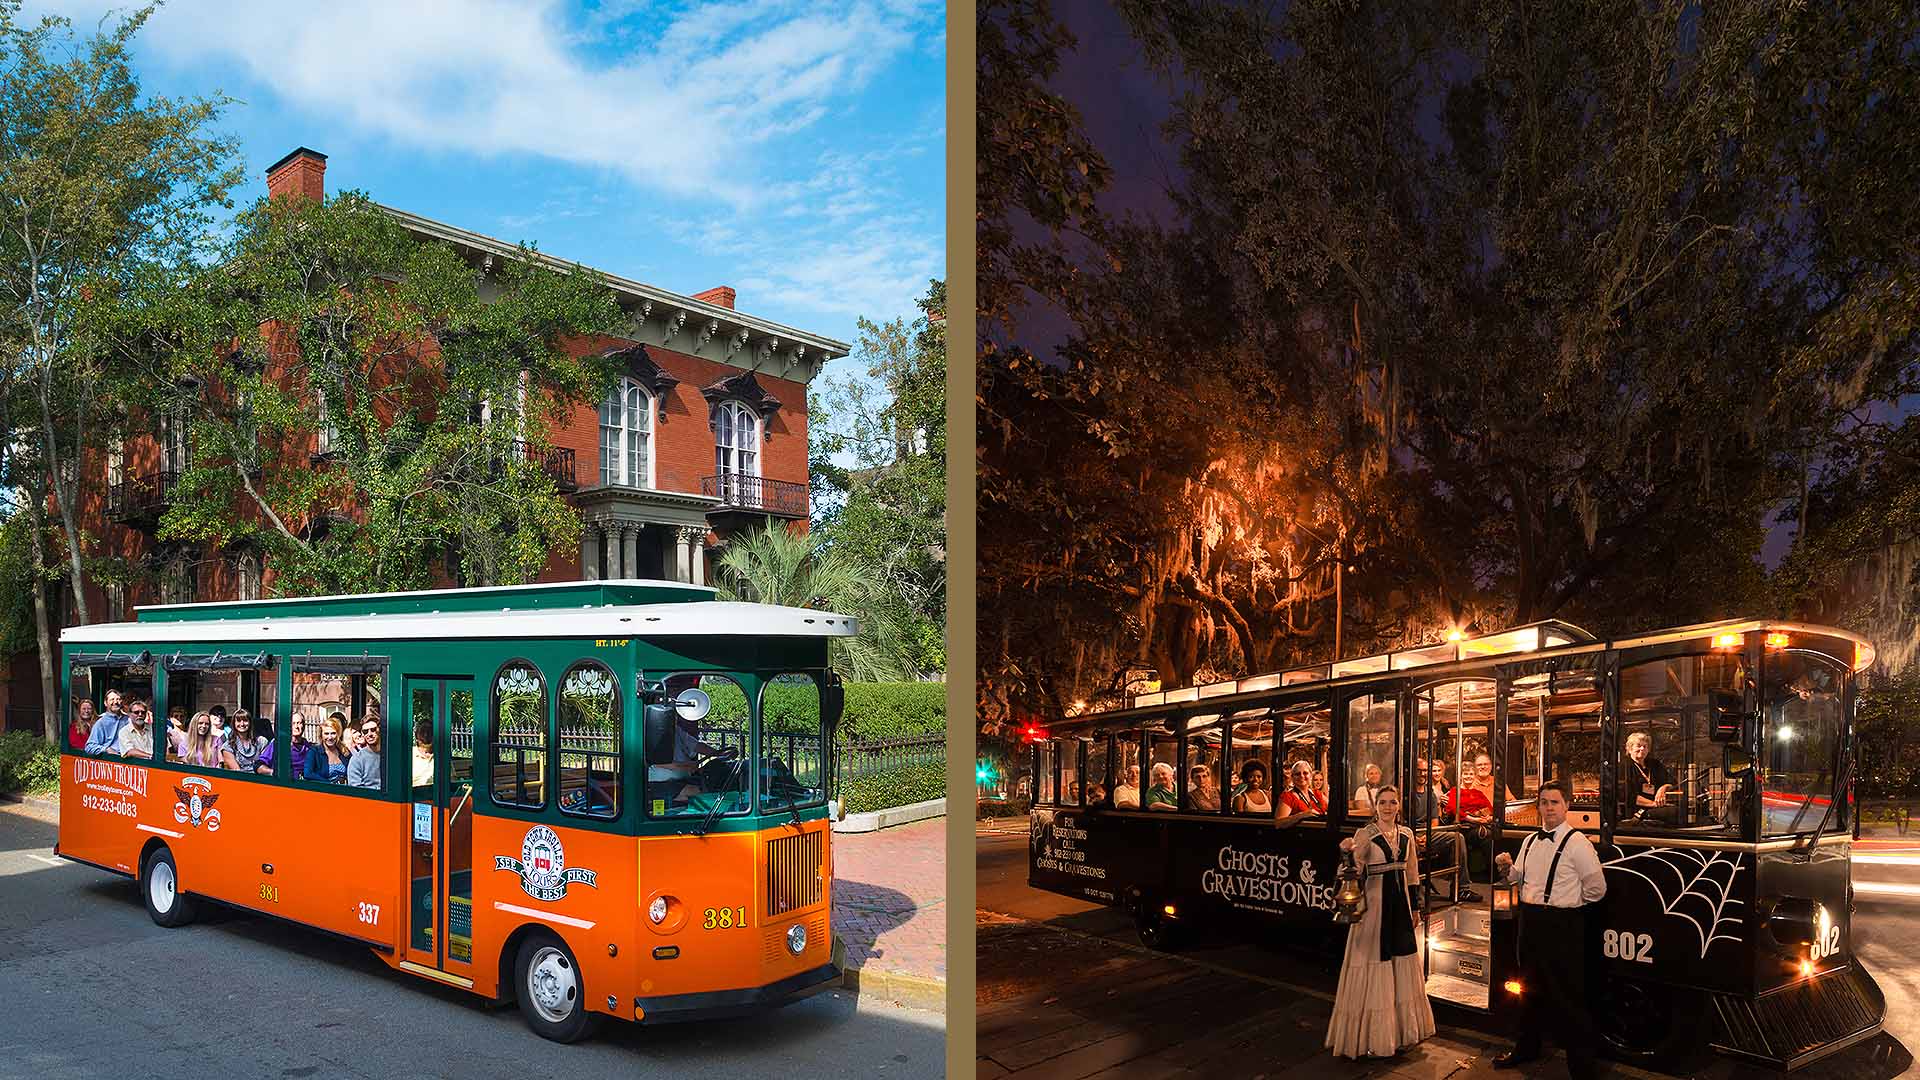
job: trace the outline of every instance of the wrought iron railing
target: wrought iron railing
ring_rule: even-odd
[[[165,470],[128,478],[112,485],[109,490],[108,511],[109,517],[116,521],[126,521],[162,514],[171,504],[179,478],[177,471]]]
[[[724,506],[795,517],[806,517],[808,513],[808,486],[802,483],[738,474],[723,474],[702,478],[701,493],[706,496],[719,498]]]
[[[515,440],[513,445],[517,452],[540,461],[546,473],[554,482],[557,490],[570,492],[578,489],[575,467],[575,450],[562,447],[551,447],[542,452],[523,440]]]

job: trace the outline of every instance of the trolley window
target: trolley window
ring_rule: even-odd
[[[290,726],[297,727],[298,739],[288,738],[289,762],[297,760],[295,778],[310,782],[347,785],[356,744],[364,742],[364,725],[371,719],[378,728],[383,711],[386,670],[385,659],[368,657],[315,657],[310,654],[290,659],[292,695],[289,705]],[[384,769],[364,759],[358,774],[363,783],[371,778],[375,787],[383,782]],[[195,727],[195,713],[182,709],[169,697],[169,724],[177,718],[183,726]],[[262,733],[274,730],[263,722]],[[373,751],[384,754],[384,746]]]
[[[824,766],[826,739],[822,716],[820,683],[814,675],[800,673],[789,673],[776,676],[762,687],[762,728],[761,801],[763,813],[822,803],[825,797]]]
[[[1140,809],[1141,771],[1140,735],[1138,731],[1127,731],[1116,736],[1110,764],[1112,804],[1115,809]]]
[[[1325,816],[1329,805],[1326,779],[1331,743],[1332,707],[1323,700],[1286,708],[1282,727],[1282,755],[1273,781],[1278,787],[1276,812],[1284,817]]]
[[[1083,794],[1084,804],[1091,807],[1109,805],[1108,773],[1109,751],[1109,739],[1104,736],[1095,736],[1087,740],[1083,751],[1086,763]]]
[[[1273,749],[1281,714],[1276,710],[1261,708],[1235,713],[1228,726],[1228,765],[1230,772],[1229,804],[1232,813],[1272,817],[1274,788]]]
[[[1081,787],[1079,753],[1080,743],[1078,739],[1064,738],[1056,741],[1055,750],[1059,781],[1057,790],[1058,802],[1064,806],[1079,806]]]
[[[1223,810],[1220,782],[1224,769],[1222,727],[1219,714],[1209,714],[1189,719],[1184,737],[1185,748],[1181,808],[1190,812],[1219,813]]]
[[[607,818],[618,817],[620,803],[621,747],[621,697],[618,680],[610,669],[595,660],[578,661],[563,675],[558,692],[558,726],[559,808],[563,814]]]
[[[1055,743],[1049,739],[1034,743],[1034,756],[1036,776],[1034,803],[1039,804],[1052,804],[1056,802],[1055,791]]]
[[[1146,770],[1146,786],[1141,792],[1141,809],[1152,811],[1174,811],[1179,805],[1177,790],[1180,761],[1180,741],[1169,718],[1148,726],[1144,733],[1148,759]]]
[[[1750,682],[1741,651],[1728,651],[1667,658],[1623,666],[1620,673],[1620,707],[1619,760],[1616,773],[1619,828],[1624,831],[1677,830],[1715,834],[1742,834],[1750,793],[1751,769],[1737,741],[1718,741],[1714,736],[1713,712],[1720,702],[1742,698]]]
[[[1764,659],[1764,701],[1762,806],[1766,835],[1777,836],[1820,830],[1849,830],[1845,791],[1837,791],[1845,721],[1843,693],[1847,669],[1821,655],[1801,650],[1769,650]]]
[[[675,719],[668,760],[649,760],[646,787],[646,812],[655,817],[692,817],[698,820],[749,813],[751,773],[747,766],[753,719],[751,701],[741,683],[729,676],[696,672],[666,674],[663,681],[667,690],[679,700],[697,703],[690,709],[682,707]]]
[[[1345,767],[1348,788],[1347,808],[1350,814],[1371,817],[1373,794],[1398,774],[1397,695],[1392,693],[1355,696],[1347,702],[1347,721]]]
[[[1522,804],[1509,807],[1507,821],[1511,824],[1529,825],[1538,824],[1537,810],[1532,801],[1544,776],[1567,784],[1570,795],[1569,819],[1577,829],[1599,828],[1600,794],[1600,713],[1602,704],[1598,680],[1594,675],[1559,672],[1529,676],[1514,680],[1508,702],[1508,751],[1505,775]]]
[[[88,753],[145,760],[152,756],[153,730],[154,664],[142,654],[138,657],[111,654],[75,658],[70,671],[69,693],[71,714],[68,731],[70,747]],[[130,721],[130,709],[135,701],[147,705],[147,733],[144,737]],[[79,707],[82,701],[89,703],[86,709]]]
[[[546,765],[550,744],[546,688],[540,672],[532,663],[517,659],[500,667],[492,685],[492,799],[496,805],[538,810],[546,804]]]

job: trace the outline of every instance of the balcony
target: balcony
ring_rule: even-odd
[[[736,474],[704,477],[701,481],[701,494],[721,500],[719,511],[743,511],[798,519],[808,517],[809,493],[807,484]]]
[[[576,491],[578,486],[575,469],[575,450],[556,447],[543,452],[522,440],[513,440],[511,445],[513,452],[540,462],[545,472],[553,481],[557,490],[564,493]]]
[[[118,523],[132,525],[156,522],[170,507],[176,490],[179,474],[171,469],[125,479],[110,486],[107,507],[108,517]]]

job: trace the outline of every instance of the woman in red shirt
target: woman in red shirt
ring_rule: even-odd
[[[69,741],[72,749],[81,750],[89,740],[92,729],[97,719],[94,706],[91,700],[82,699],[78,704],[75,716],[69,730]]]
[[[1312,785],[1312,765],[1305,761],[1296,761],[1290,768],[1290,787],[1281,795],[1280,802],[1287,812],[1286,817],[1308,814],[1327,814],[1327,809],[1324,797]]]

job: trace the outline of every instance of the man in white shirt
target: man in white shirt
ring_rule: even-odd
[[[1369,815],[1373,813],[1374,795],[1382,785],[1382,772],[1379,766],[1369,762],[1364,768],[1362,782],[1355,790],[1350,801],[1353,812]]]
[[[153,733],[149,724],[148,705],[144,700],[135,699],[127,708],[128,723],[122,728],[112,751],[124,757],[133,757],[141,759],[151,759],[153,755]]]
[[[1567,1053],[1569,1073],[1573,1080],[1586,1080],[1594,1075],[1595,1039],[1591,1015],[1586,1003],[1586,908],[1606,895],[1604,873],[1591,840],[1565,822],[1570,796],[1562,781],[1550,780],[1541,784],[1536,797],[1542,829],[1522,840],[1518,861],[1502,852],[1495,859],[1502,882],[1519,885],[1519,935],[1517,949],[1522,985],[1523,1016],[1516,1048],[1493,1059],[1494,1068],[1515,1067],[1540,1057],[1543,1028],[1553,1026],[1556,1040]]]

